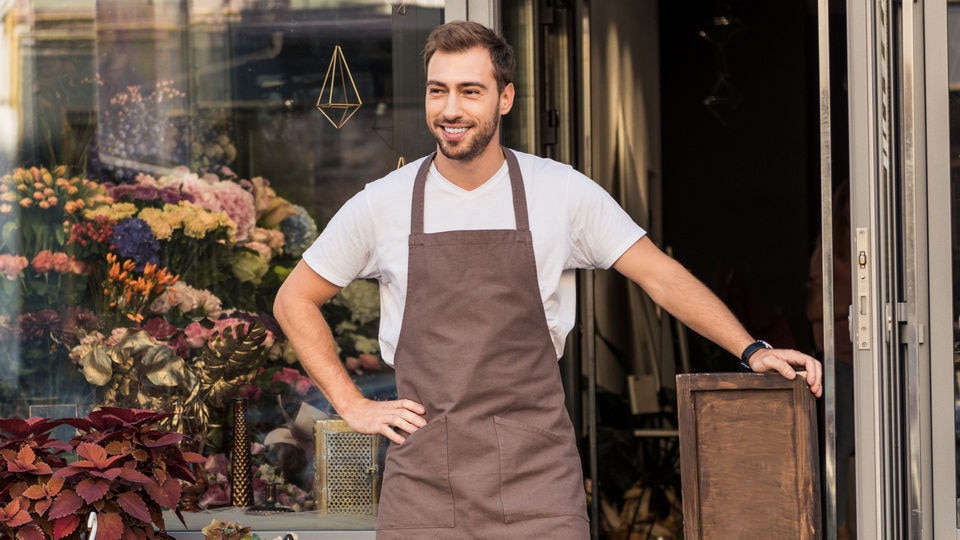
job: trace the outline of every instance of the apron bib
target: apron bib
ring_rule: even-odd
[[[416,177],[413,197],[406,304],[394,362],[399,396],[424,404],[428,424],[409,436],[403,445],[391,444],[387,454],[378,515],[378,538],[586,539],[589,535],[582,470],[573,428],[566,410],[557,359],[541,301],[523,183],[517,159],[511,151],[504,148],[512,189],[517,230],[461,230],[424,234],[424,189],[432,157],[425,159]]]

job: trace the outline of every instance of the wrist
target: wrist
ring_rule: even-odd
[[[763,340],[756,340],[745,348],[741,354],[740,359],[741,366],[748,370],[753,371],[750,362],[750,358],[757,352],[762,349],[770,349],[774,348],[770,344]]]

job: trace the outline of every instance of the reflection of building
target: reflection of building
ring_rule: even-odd
[[[470,17],[502,27],[521,56],[518,105],[505,122],[507,144],[572,163],[609,189],[651,233],[712,286],[721,276],[733,276],[753,289],[749,293],[787,324],[800,348],[811,345],[802,312],[806,262],[820,223],[817,20],[813,2],[727,3],[723,13],[713,0],[688,3],[618,1],[538,3],[527,0],[422,2],[232,1],[21,0],[1,3],[3,53],[0,75],[0,167],[65,164],[103,176],[226,165],[245,178],[262,176],[289,199],[310,208],[323,221],[365,182],[432,148],[423,126],[420,49],[426,32],[445,17]],[[868,537],[956,535],[953,415],[952,359],[956,270],[952,176],[956,154],[956,2],[921,3],[904,13],[902,4],[884,0],[869,7],[832,3],[833,176],[851,175],[854,228],[863,229],[864,281],[869,283],[855,310],[870,329],[860,333],[858,396],[859,522]],[[599,362],[598,385],[618,403],[629,373],[638,374],[670,404],[671,374],[686,362],[696,368],[725,369],[733,360],[677,328],[639,293],[611,275],[598,273],[583,313],[587,324],[564,363],[567,374],[577,373],[593,350]],[[365,104],[342,130],[335,130],[313,109],[333,47],[341,45]],[[139,120],[117,119],[115,97],[133,93],[147,99]],[[568,376],[571,406],[588,417],[596,412],[574,376]],[[623,427],[641,420],[611,405],[599,421]],[[730,106],[720,113],[703,105],[710,96]]]

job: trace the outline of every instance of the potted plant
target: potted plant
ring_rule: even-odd
[[[39,418],[21,419],[0,419],[0,527],[4,531],[0,537],[29,540],[77,538],[85,529],[89,514],[96,515],[97,540],[118,540],[122,538],[168,538],[162,514],[163,508],[176,509],[181,493],[181,482],[195,482],[191,464],[204,461],[199,454],[181,451],[180,444],[185,435],[157,430],[156,425],[170,414],[142,410],[105,407],[90,413],[87,417],[52,420]],[[78,430],[78,435],[68,442],[53,440],[50,435],[52,428],[67,423]]]

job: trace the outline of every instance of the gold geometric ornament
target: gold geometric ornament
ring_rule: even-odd
[[[360,97],[340,46],[336,44],[330,61],[316,106],[335,128],[340,129],[355,114],[362,104]]]
[[[397,165],[397,169],[399,169],[405,166],[406,165],[406,161],[404,157],[402,156],[400,156]]]
[[[408,6],[407,7],[406,2],[401,2],[393,5],[394,11],[396,14],[401,15],[406,15]]]

